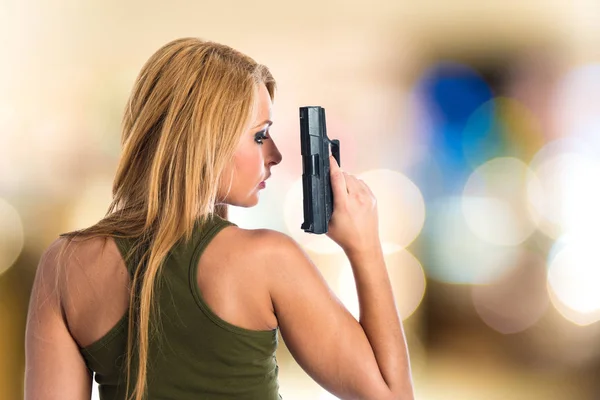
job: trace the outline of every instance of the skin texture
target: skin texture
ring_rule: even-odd
[[[360,307],[359,322],[351,315],[331,290],[315,265],[297,243],[286,234],[266,229],[248,230],[233,226],[225,228],[211,241],[199,260],[197,282],[205,301],[218,316],[228,322],[246,329],[267,330],[279,328],[288,348],[301,367],[316,381],[341,399],[414,399],[407,351],[401,321],[396,308],[378,235],[377,201],[365,183],[341,170],[332,157],[331,177],[335,203],[328,236],[342,247],[348,256],[356,280]],[[60,245],[59,239],[49,247],[41,259],[32,293],[26,337],[27,362],[25,399],[70,400],[91,399],[91,378],[76,345],[86,346],[99,339],[110,330],[126,311],[128,304],[128,273],[113,240],[96,238],[73,245],[74,255],[65,267],[67,278],[61,292],[69,295],[59,298],[54,287],[56,274],[55,255]],[[281,155],[268,131],[261,135],[256,133],[265,130],[271,117],[271,100],[265,87],[260,87],[258,105],[252,129],[242,135],[232,163],[225,172],[219,190],[219,197],[223,203],[250,208],[258,203],[261,189],[259,185],[271,175],[271,169],[281,161]]]
[[[252,128],[248,133],[243,135],[238,145],[232,164],[226,168],[223,175],[226,179],[219,188],[219,196],[223,203],[243,207],[251,207],[257,204],[259,199],[259,184],[269,178],[271,174],[271,168],[281,162],[282,156],[269,133],[272,116],[272,102],[265,85],[260,85],[258,89],[258,105]],[[232,187],[228,190],[230,181]]]

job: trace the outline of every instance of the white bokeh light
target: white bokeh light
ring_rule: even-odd
[[[537,181],[533,173],[526,164],[515,158],[508,157],[494,159],[477,168],[469,178],[463,191],[462,210],[469,228],[480,238],[490,243],[506,246],[518,245],[527,239],[535,230],[537,226],[537,217],[529,213],[527,202],[527,189],[540,191],[541,185],[534,187]]]
[[[529,193],[529,201],[532,207],[541,217],[540,229],[550,237],[557,238],[563,234],[576,233],[580,235],[595,234],[600,224],[600,188],[595,181],[600,174],[600,161],[588,153],[572,147],[567,147],[562,151],[554,142],[552,146],[540,153],[532,163],[533,168],[542,188],[541,193],[536,195]]]
[[[284,186],[286,177],[282,177],[279,175],[274,175],[268,180],[266,188],[261,190],[259,195],[260,197],[257,205],[249,208],[239,207],[228,205],[228,219],[243,229],[271,229],[281,231],[285,231],[285,224],[281,217],[282,197],[279,188]],[[300,229],[298,225],[297,230]]]
[[[319,396],[318,400],[340,400],[339,398],[329,392],[324,389],[323,389],[320,395]]]
[[[23,249],[24,243],[24,231],[21,218],[17,210],[7,201],[0,197],[0,275],[13,265]]]
[[[449,283],[470,284],[487,284],[493,282],[515,266],[518,256],[518,246],[499,246],[483,240],[470,229],[466,221],[462,210],[463,204],[462,198],[456,197],[440,198],[428,205],[428,221],[425,233],[429,247],[426,266],[428,275],[435,279]]]
[[[409,245],[419,234],[423,226],[425,217],[425,206],[422,194],[415,184],[402,174],[391,170],[380,169],[369,171],[356,176],[361,179],[369,186],[377,199],[379,220],[379,232],[384,252],[388,254],[399,250]],[[284,214],[287,227],[292,237],[308,249],[317,253],[330,254],[343,252],[341,248],[325,235],[315,235],[306,233],[299,229],[303,221],[302,178],[292,184],[285,198]]]
[[[421,303],[425,293],[426,285],[425,274],[421,265],[417,258],[406,250],[402,250],[385,255],[385,261],[397,306],[399,313],[403,320],[411,316]],[[354,276],[349,262],[345,261],[341,267],[339,273],[337,289],[336,291],[340,299],[346,307],[357,320],[359,317],[359,305]]]
[[[420,190],[409,178],[398,172],[385,169],[378,169],[361,173],[357,177],[365,181],[377,199],[378,207],[380,236],[382,243],[389,243],[388,247],[394,245],[400,247],[406,247],[415,240],[423,228],[425,217],[425,203]]]
[[[563,189],[562,193],[564,201],[563,217],[564,219],[564,227],[566,232],[575,232],[579,235],[596,235],[600,224],[600,186],[597,181],[600,177],[600,162],[596,159],[579,155],[565,155],[563,159],[565,170],[561,175],[562,179],[560,183]]]
[[[600,257],[595,240],[588,236],[577,236],[563,237],[554,245],[558,248],[552,250],[548,271],[548,288],[552,302],[557,310],[567,319],[579,325],[588,325],[600,320],[600,290],[598,290],[598,282],[600,282]]]

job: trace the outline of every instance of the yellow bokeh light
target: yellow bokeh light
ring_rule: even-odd
[[[0,197],[0,275],[11,267],[22,251],[24,244],[24,231],[22,221],[18,212],[9,202]]]
[[[525,160],[529,161],[542,146],[544,142],[541,126],[536,115],[522,103],[514,98],[496,97],[481,105],[472,115],[463,134],[466,140],[463,144],[463,151],[468,162],[475,168],[482,161],[482,157],[486,154],[498,154],[496,152],[486,153],[495,147],[496,134],[498,135],[509,154],[516,155]],[[486,127],[495,133],[487,132],[491,136],[488,143],[482,136],[481,118],[493,109],[492,125]]]
[[[24,160],[24,155],[30,153],[17,150],[21,148],[23,141],[23,134],[18,123],[17,113],[14,107],[0,103],[0,187],[7,191],[16,191],[23,186],[23,177],[26,173],[27,169]]]
[[[77,201],[73,206],[71,210],[70,217],[68,221],[67,230],[76,230],[86,228],[93,225],[99,221],[105,216],[112,199],[112,180],[107,177],[90,181],[78,194]]]

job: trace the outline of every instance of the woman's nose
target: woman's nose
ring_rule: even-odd
[[[269,165],[273,166],[278,164],[282,161],[282,156],[277,147],[275,143],[271,140],[272,147],[270,152],[269,161]]]

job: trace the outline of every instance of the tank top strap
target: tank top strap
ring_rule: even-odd
[[[206,216],[199,218],[195,223],[191,239],[187,243],[183,239],[176,243],[172,251],[178,248],[181,252],[183,246],[183,251],[191,256],[194,250],[200,249],[204,248],[213,237],[224,228],[228,226],[237,226],[236,224],[221,217],[216,214],[210,214]],[[121,254],[131,278],[133,278],[137,266],[143,253],[143,249],[139,248],[139,244],[135,238],[127,238],[115,236],[113,238]],[[138,248],[134,248],[137,244]]]
[[[201,247],[205,245],[222,229],[228,226],[237,226],[236,224],[221,217],[216,214],[210,214],[206,217],[202,218],[197,221],[193,234],[193,238],[191,243],[194,248]]]
[[[194,257],[194,254],[203,250],[214,237],[224,228],[232,225],[237,226],[236,224],[225,219],[215,214],[208,214],[210,215],[198,219],[195,224],[191,239],[188,241],[180,241],[173,250],[179,255],[181,261],[182,273],[188,273],[187,269]]]
[[[140,256],[139,254],[133,253],[134,247],[134,240],[131,238],[127,238],[114,236],[113,239],[118,248],[125,263],[131,279],[134,275],[135,269],[139,262]]]

